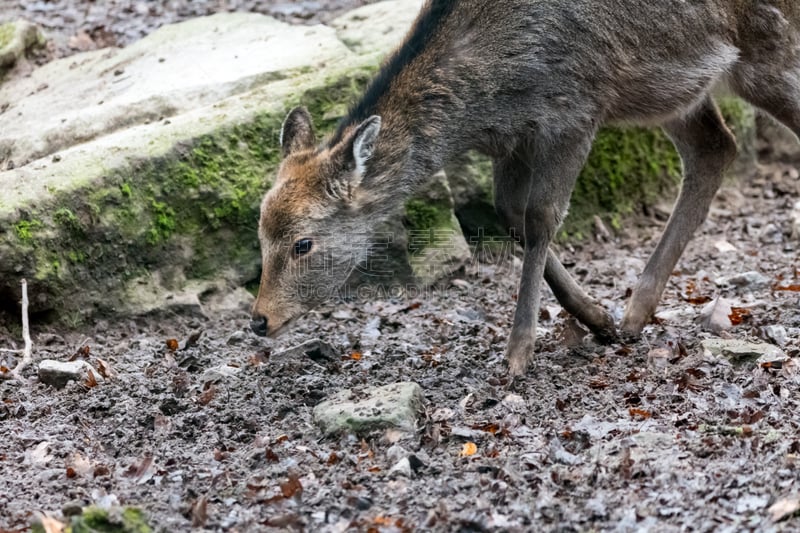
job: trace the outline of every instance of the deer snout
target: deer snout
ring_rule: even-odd
[[[267,335],[268,329],[268,321],[267,317],[257,314],[253,314],[251,318],[250,326],[253,332],[257,335],[262,337]]]

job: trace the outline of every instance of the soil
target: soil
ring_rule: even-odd
[[[0,530],[23,531],[41,511],[57,518],[83,504],[112,502],[141,507],[157,530],[253,531],[272,527],[285,530],[462,531],[800,531],[800,516],[783,517],[772,505],[796,503],[800,489],[800,238],[791,235],[791,210],[800,195],[799,164],[771,163],[719,193],[708,219],[684,253],[663,296],[657,318],[636,342],[601,345],[579,328],[545,292],[535,361],[526,377],[508,382],[502,356],[513,312],[519,260],[475,261],[455,280],[416,298],[386,298],[332,303],[302,318],[287,334],[272,341],[249,333],[246,309],[207,316],[163,315],[120,321],[99,321],[78,331],[64,331],[33,322],[34,359],[84,358],[109,378],[54,389],[37,381],[35,362],[20,381],[0,381]],[[662,208],[628,222],[618,233],[561,249],[562,258],[585,288],[620,318],[626,297],[664,225]],[[388,431],[362,436],[324,437],[311,421],[311,408],[336,391],[410,380],[422,385],[427,411],[413,436]],[[783,326],[788,335],[780,362],[735,361],[705,353],[699,342],[714,336],[778,343],[769,326]],[[219,3],[176,1],[186,12],[137,17],[138,8],[93,22],[132,39],[162,23],[194,15]],[[94,2],[21,2],[18,12],[61,14],[63,34],[89,27],[69,22],[67,15]],[[279,352],[316,337],[333,346],[339,359],[289,358]],[[715,334],[700,311],[719,296],[731,303],[733,324]],[[0,349],[21,347],[20,327],[8,317],[0,323]],[[768,283],[727,287],[714,281],[750,271],[761,272]],[[411,472],[389,472],[401,456],[413,455]],[[14,356],[0,352],[0,360],[13,364]],[[161,9],[146,1],[147,13]],[[265,10],[282,4],[262,1]],[[320,2],[305,2],[306,13]]]

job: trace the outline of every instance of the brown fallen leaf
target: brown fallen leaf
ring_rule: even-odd
[[[206,495],[203,495],[195,500],[192,504],[191,507],[192,527],[197,528],[201,528],[205,526],[208,518],[207,507],[208,499]]]
[[[295,473],[291,472],[290,471],[288,480],[280,485],[281,492],[284,498],[288,499],[296,496],[299,497],[302,493],[303,488],[299,480],[299,476]]]
[[[459,454],[459,457],[468,457],[474,455],[477,451],[477,445],[473,442],[465,442]]]
[[[212,383],[208,383],[204,391],[197,397],[197,402],[202,405],[206,405],[212,401],[217,394],[217,390],[216,386]]]
[[[102,377],[106,379],[110,379],[116,377],[117,373],[112,369],[108,362],[100,358],[96,358],[96,366],[98,371]]]
[[[63,533],[65,526],[65,524],[53,518],[49,517],[45,515],[40,515],[39,520],[45,533]]]
[[[790,497],[785,497],[780,499],[767,509],[770,514],[770,517],[773,523],[786,519],[794,515],[800,511],[800,496],[794,496]]]
[[[279,460],[280,460],[278,456],[271,448],[267,447],[265,453],[266,458],[268,462],[275,463],[279,462]]]
[[[203,333],[202,329],[192,333],[191,333],[187,339],[184,342],[182,347],[180,347],[181,350],[185,350],[190,348],[196,345],[198,340],[199,340]]]
[[[91,388],[95,387],[99,384],[98,383],[96,379],[92,370],[87,370],[87,374],[86,378],[83,383],[85,387]]]
[[[749,309],[745,308],[732,306],[731,308],[731,312],[728,317],[733,326],[739,325],[743,322],[749,320],[751,317],[751,313]]]

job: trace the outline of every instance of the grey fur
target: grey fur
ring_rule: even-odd
[[[523,374],[533,353],[541,283],[544,275],[565,307],[603,337],[615,335],[611,318],[580,289],[547,248],[567,209],[572,188],[600,125],[618,122],[661,125],[676,144],[683,162],[685,180],[671,219],[632,296],[621,325],[622,332],[637,335],[652,316],[670,273],[691,236],[703,221],[723,171],[735,154],[735,143],[708,94],[717,83],[726,83],[735,93],[772,114],[800,136],[800,1],[783,0],[460,0],[446,4],[437,0],[423,9],[418,26],[434,13],[443,14],[421,48],[400,68],[393,62],[393,78],[371,105],[359,105],[359,113],[382,117],[380,132],[356,192],[357,203],[339,207],[321,206],[314,223],[326,228],[370,228],[446,163],[466,150],[477,149],[494,157],[497,210],[508,226],[522,236],[524,259],[518,302],[507,351],[510,374]],[[351,142],[359,120],[345,121],[333,144],[325,144],[313,154],[321,175],[332,172],[339,144]],[[267,197],[261,227],[279,219],[280,206]],[[292,180],[292,154],[280,171]],[[267,304],[258,299],[253,312],[264,314]],[[263,286],[280,282],[264,277]]]

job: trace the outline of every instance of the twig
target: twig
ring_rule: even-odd
[[[22,301],[22,322],[23,338],[25,346],[23,350],[13,350],[15,352],[24,354],[21,360],[12,371],[1,377],[14,378],[22,381],[21,372],[31,361],[32,357],[32,343],[29,330],[28,306],[27,283],[25,279],[21,279]],[[12,350],[3,350],[3,351],[12,352]]]

